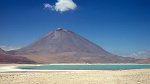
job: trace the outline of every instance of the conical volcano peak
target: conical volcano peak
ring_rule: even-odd
[[[69,30],[62,28],[57,28],[52,31],[50,31],[44,36],[50,36],[55,34],[66,33],[71,32]]]
[[[68,32],[69,30],[62,28],[57,28],[56,31],[64,31]]]
[[[69,30],[61,28],[56,28],[55,30],[51,31],[47,34],[42,37],[38,40],[27,46],[22,48],[15,51],[12,51],[14,55],[21,55],[26,57],[39,63],[111,63],[122,62],[131,61],[127,59],[122,57],[116,56],[104,50],[104,49],[88,40],[81,36]]]
[[[30,45],[24,48],[20,49],[20,51],[22,51],[26,53],[31,53],[32,55],[32,52],[40,54],[59,53],[69,52],[88,53],[93,53],[91,54],[95,53],[108,54],[108,52],[107,52],[103,49],[97,45],[93,43],[79,35],[69,30],[60,28],[58,28],[50,32],[44,36],[42,37],[38,40],[34,42]]]
[[[57,31],[64,30],[62,28],[58,28],[56,29]]]

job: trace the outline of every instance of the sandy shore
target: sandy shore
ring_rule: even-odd
[[[113,70],[115,71],[109,70],[95,70],[81,71],[53,71],[47,72],[49,71],[41,72],[13,72],[5,73],[7,72],[0,73],[0,84],[150,84],[150,69],[136,69],[134,70]],[[7,64],[5,65],[0,65],[0,67],[11,66]],[[13,64],[13,66],[16,66],[16,64]],[[11,65],[12,67],[12,64]]]

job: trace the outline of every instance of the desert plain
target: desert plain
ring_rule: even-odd
[[[130,70],[82,70],[64,71],[41,71],[43,72],[38,71],[34,71],[30,72],[26,71],[6,72],[0,72],[0,84],[149,84],[150,82],[150,69],[132,69]],[[23,66],[19,64],[0,64],[0,68],[12,65],[15,66]],[[26,65],[28,64],[24,64],[22,65]]]

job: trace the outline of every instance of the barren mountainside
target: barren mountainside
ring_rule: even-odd
[[[146,58],[148,59],[141,59],[137,61],[136,62],[136,63],[145,64],[150,64],[150,58]]]
[[[6,54],[0,54],[0,63],[28,63],[26,64],[31,63],[35,63],[35,62],[24,57],[16,56],[14,56]]]
[[[114,55],[106,51],[102,48],[79,35],[73,32],[66,29],[63,29],[60,28],[56,29],[47,33],[47,34],[43,36],[39,39],[26,47],[13,51],[8,52],[15,55],[19,55],[24,56],[39,63],[124,63],[133,62],[134,60],[135,59],[125,57],[121,57],[116,55]]]
[[[104,54],[110,54],[104,50],[100,47],[78,35],[68,30],[64,29],[57,29],[55,30],[51,32],[50,32],[35,42],[28,46],[21,49],[17,50],[17,53],[22,54],[31,54],[38,53],[42,54],[42,53],[44,54],[55,53],[72,52],[92,53],[97,54],[99,53]]]
[[[2,49],[0,47],[0,54],[6,54],[6,52]]]

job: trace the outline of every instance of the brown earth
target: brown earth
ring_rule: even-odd
[[[4,54],[0,54],[0,63],[35,63],[35,62],[30,60],[27,58],[19,56],[15,56]]]

